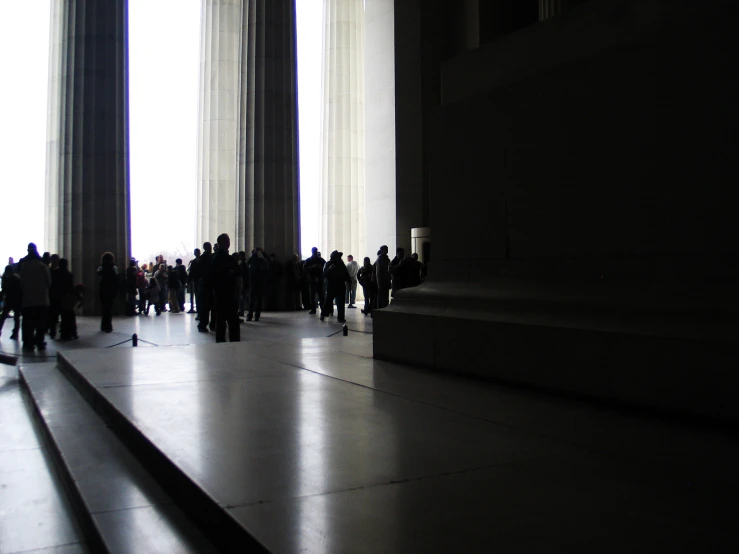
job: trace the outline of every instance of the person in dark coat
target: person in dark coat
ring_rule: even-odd
[[[179,287],[176,295],[180,311],[185,312],[186,290],[186,285],[188,277],[187,268],[184,266],[181,258],[177,258],[175,262],[176,264],[174,268],[178,276]]]
[[[331,253],[329,261],[326,265],[323,274],[327,284],[327,295],[323,305],[320,320],[323,321],[326,315],[332,312],[334,300],[336,304],[338,313],[338,321],[345,324],[345,303],[344,303],[346,287],[351,284],[351,277],[342,259],[343,253],[336,251]]]
[[[196,300],[198,292],[197,290],[198,286],[197,265],[202,251],[198,248],[195,248],[194,253],[194,258],[189,262],[187,270],[187,286],[190,299],[190,308],[187,313],[197,313],[196,304]]]
[[[374,272],[370,257],[365,257],[363,266],[359,270],[357,274],[358,281],[363,290],[365,306],[362,312],[365,316],[371,315],[372,309],[376,294],[376,285],[374,281]]]
[[[101,331],[109,333],[113,331],[112,322],[112,312],[113,304],[118,293],[118,269],[115,263],[115,256],[110,252],[105,252],[101,258],[101,265],[97,271],[99,282],[99,296],[102,308]]]
[[[181,287],[179,273],[172,265],[167,267],[167,281],[168,299],[170,312],[177,314],[181,313],[178,295]]]
[[[317,248],[313,247],[311,256],[305,262],[305,266],[306,276],[308,280],[310,301],[310,314],[316,314],[317,308],[323,306],[324,302],[323,272],[326,262],[320,255]],[[316,303],[316,296],[318,296],[318,303]]]
[[[69,340],[76,338],[77,332],[74,310],[77,300],[74,290],[74,285],[73,274],[68,270],[69,263],[66,258],[61,258],[58,263],[58,268],[52,272],[52,289],[55,289],[53,296],[58,296],[58,309],[61,317],[60,334],[60,340]]]
[[[259,321],[264,296],[270,275],[269,263],[261,247],[257,247],[253,251],[248,263],[250,287],[249,310],[247,316],[247,321]]]
[[[57,331],[57,324],[62,313],[62,306],[65,295],[73,288],[72,274],[68,271],[68,260],[64,259],[64,263],[59,259],[54,263],[55,267],[51,272],[51,285],[49,291],[50,306],[49,329],[49,334],[52,339],[55,338]]]
[[[51,280],[48,265],[42,262],[34,243],[28,243],[28,254],[21,265],[20,272],[22,291],[23,318],[21,331],[24,350],[31,350],[35,347],[41,351],[45,350],[46,345],[44,338],[48,325],[49,289]]]
[[[243,318],[248,309],[249,301],[249,277],[250,279],[249,272],[248,261],[245,251],[239,251],[238,256],[238,268],[241,281],[241,287],[239,303],[239,317]]]
[[[210,242],[203,243],[203,252],[198,260],[197,271],[199,282],[198,295],[196,300],[198,309],[198,331],[202,332],[215,331],[216,319],[212,317],[213,301],[213,292],[210,283],[209,276],[213,257],[212,246]]]
[[[301,295],[303,280],[304,282],[304,270],[302,261],[296,253],[288,263],[286,272],[287,280],[287,286],[289,294],[289,304],[288,308],[294,310],[300,310],[303,308]]]
[[[407,286],[406,279],[406,273],[407,271],[405,253],[403,248],[399,247],[396,251],[396,257],[391,261],[389,270],[391,275],[391,281],[392,285],[391,290],[393,296],[399,290],[401,290]]]
[[[388,247],[384,245],[379,250],[378,257],[374,264],[374,271],[375,281],[377,288],[377,297],[376,308],[379,309],[386,307],[389,303],[389,293],[391,288],[390,261],[388,254]]]
[[[20,277],[15,271],[11,263],[5,267],[1,282],[2,288],[0,294],[3,300],[3,309],[0,318],[0,335],[2,334],[2,330],[4,323],[12,310],[14,319],[14,327],[11,336],[11,340],[18,340],[18,335],[20,328],[20,322],[22,306],[22,287]]]
[[[238,307],[240,292],[238,285],[238,264],[236,259],[229,254],[230,238],[226,233],[220,235],[217,240],[218,250],[213,257],[209,277],[211,287],[214,293],[214,310],[216,318],[216,343],[226,342],[226,329],[228,326],[229,342],[238,342],[240,338],[240,324],[238,314]]]
[[[137,276],[138,270],[136,261],[131,259],[127,268],[126,267],[125,282],[126,306],[126,316],[131,316],[135,315],[136,311],[138,287],[138,281]]]

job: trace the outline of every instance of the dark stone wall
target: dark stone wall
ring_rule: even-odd
[[[738,36],[734,31],[739,5],[732,1],[590,0],[557,17],[507,34],[475,51],[446,59],[441,66],[441,101],[424,120],[431,223],[434,243],[433,278],[486,281],[503,277],[547,279],[663,281],[679,288],[722,286],[732,290],[738,277],[739,234],[736,144],[739,127],[739,78],[735,69]],[[398,144],[413,123],[398,112]],[[399,106],[409,101],[398,86]]]

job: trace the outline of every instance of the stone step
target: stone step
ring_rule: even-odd
[[[152,481],[158,485],[187,517],[198,527],[206,538],[221,552],[270,552],[267,548],[230,513],[229,507],[218,502],[195,478],[157,447],[136,424],[123,413],[66,358],[64,353],[59,353],[58,369],[67,378],[68,382],[87,403],[87,408],[95,412],[99,420],[108,426],[129,458],[137,461]]]
[[[19,371],[22,382],[31,397],[38,420],[51,445],[50,450],[59,468],[67,491],[93,551],[110,553],[151,552],[205,553],[218,551],[138,461],[131,452],[82,397],[72,384],[58,369],[55,363],[24,365]]]

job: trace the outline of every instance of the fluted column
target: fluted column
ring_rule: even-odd
[[[239,161],[237,171],[237,225],[236,244],[238,248],[247,251],[256,246],[262,246],[270,253],[274,252],[282,264],[299,252],[300,234],[298,176],[297,79],[295,0],[244,0],[242,16],[242,33],[240,63]]]
[[[197,239],[199,243],[207,240],[214,241],[220,233],[229,232],[233,249],[249,251],[257,245],[276,255],[281,264],[299,252],[300,237],[299,220],[296,36],[295,19],[295,0],[203,0],[203,14],[201,54],[201,83]],[[284,306],[284,298],[280,295],[279,307]]]
[[[543,21],[566,11],[568,4],[568,0],[539,0],[539,20]]]
[[[45,210],[45,249],[68,259],[76,281],[86,285],[85,313],[94,313],[99,308],[96,271],[102,252],[113,251],[120,266],[124,268],[130,252],[130,217],[129,196],[127,0],[51,0],[50,74],[48,103],[47,160]]]
[[[322,202],[320,246],[326,256],[335,249],[354,256],[360,260],[366,255],[365,196],[364,45],[364,6],[362,0],[324,0],[323,114],[322,133],[321,186]]]
[[[236,235],[236,194],[239,136],[239,78],[242,28],[241,19],[243,0],[204,0],[202,7],[201,28],[200,96],[199,121],[197,224],[196,233],[198,245],[206,241],[214,242],[219,234],[227,232],[233,239]]]

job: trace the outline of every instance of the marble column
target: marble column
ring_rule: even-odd
[[[243,0],[205,0],[202,6],[201,29],[201,43],[198,165],[197,242],[199,247],[205,240],[214,243],[219,233],[228,233],[233,240],[236,236],[236,194],[239,136],[239,65],[241,50]]]
[[[539,20],[543,21],[566,11],[568,4],[568,0],[539,0]]]
[[[365,199],[364,44],[364,8],[362,0],[324,0],[323,116],[322,133],[321,187],[322,201],[320,247],[325,257],[333,250],[341,251],[346,255],[351,254],[360,261],[366,254]]]
[[[297,85],[295,0],[204,0],[202,29],[197,242],[215,241],[218,235],[225,232],[231,236],[232,250],[249,250],[260,245],[269,253],[275,253],[281,265],[299,251],[300,237],[298,175]],[[284,307],[283,294],[275,307]]]
[[[114,254],[120,267],[124,268],[130,252],[130,214],[129,197],[127,0],[52,0],[48,109],[45,243],[42,248],[68,259],[76,281],[86,285],[85,314],[96,313],[99,308],[96,271],[102,252],[109,251]]]
[[[366,214],[366,251],[355,256],[360,264],[366,255],[374,262],[378,248],[382,245],[388,245],[390,251],[395,253],[397,236],[396,227],[396,117],[395,36],[395,11],[394,0],[374,0],[366,4],[365,19],[365,190]]]
[[[249,250],[256,246],[261,246],[283,263],[299,252],[300,238],[300,218],[298,180],[297,72],[295,0],[245,0],[242,15],[242,39],[240,47],[239,103],[239,149],[237,173],[237,231],[235,245],[242,250]]]

